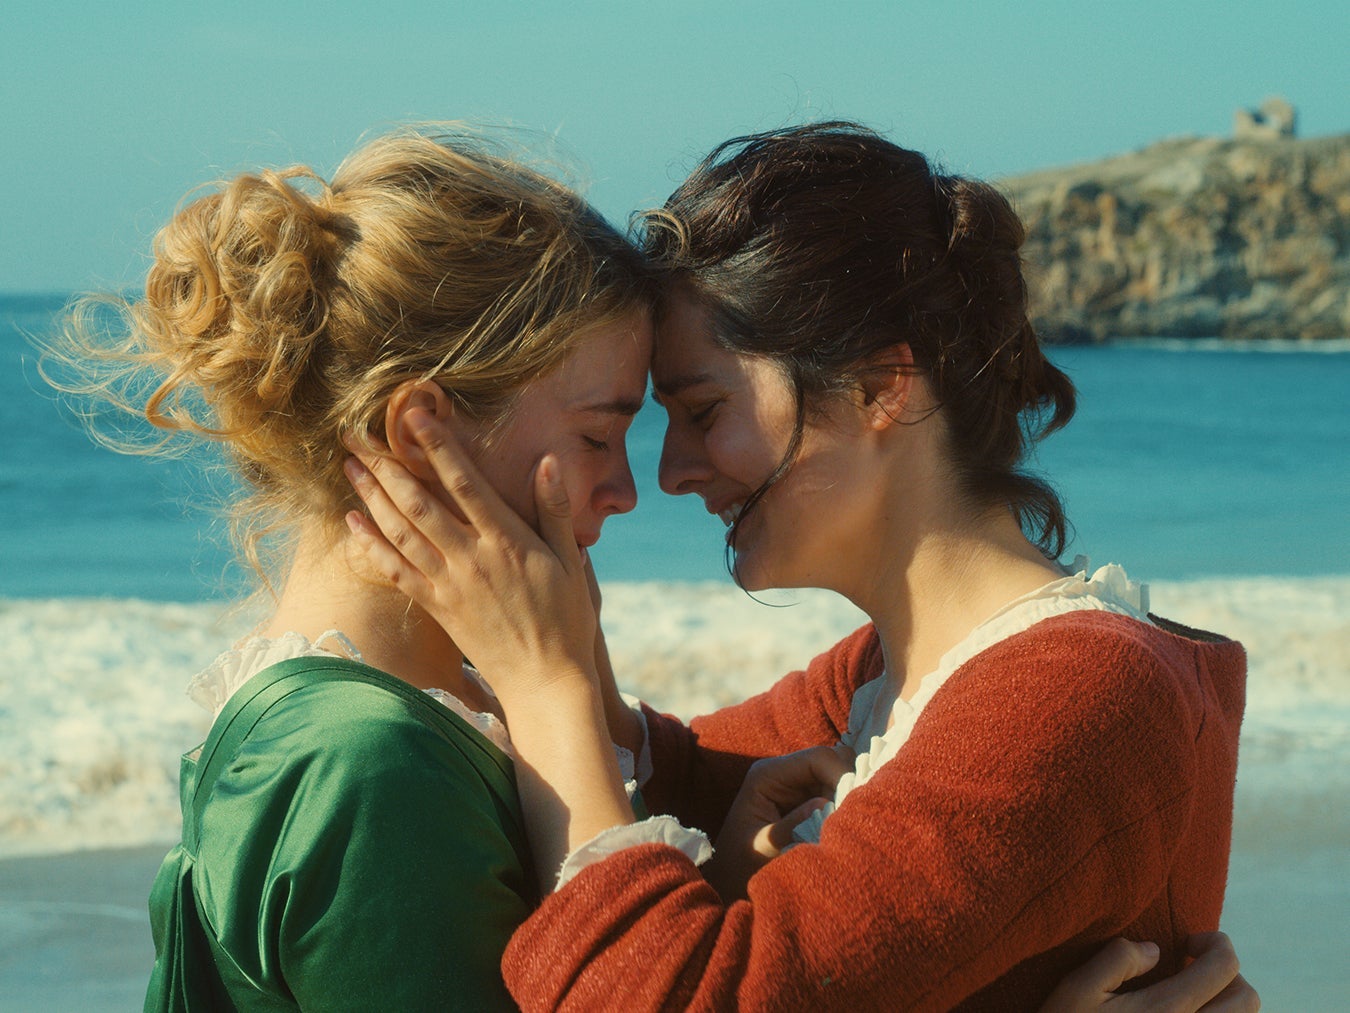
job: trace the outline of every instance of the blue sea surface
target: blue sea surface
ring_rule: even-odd
[[[1052,358],[1070,373],[1079,390],[1079,410],[1071,425],[1042,444],[1035,464],[1063,494],[1076,535],[1065,557],[1082,551],[1096,562],[1119,561],[1140,578],[1156,580],[1238,575],[1300,576],[1350,573],[1350,358],[1346,346],[1226,345],[1216,342],[1136,342],[1053,350]],[[118,455],[93,443],[68,406],[63,407],[38,375],[36,354],[25,334],[47,334],[62,299],[0,295],[0,421],[7,436],[0,468],[0,598],[87,596],[192,601],[235,595],[242,579],[196,459],[170,460]],[[602,580],[726,580],[722,525],[693,497],[666,497],[655,485],[664,414],[651,405],[637,417],[628,442],[641,501],[635,514],[611,519],[593,555]]]

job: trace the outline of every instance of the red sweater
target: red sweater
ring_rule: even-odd
[[[1045,620],[972,658],[935,694],[900,753],[852,791],[824,824],[819,844],[794,847],[751,877],[748,900],[725,905],[685,856],[663,844],[629,848],[584,870],[553,896],[515,933],[504,959],[505,980],[523,1009],[685,1009],[860,1010],[1035,1009],[1063,975],[1115,935],[1158,941],[1164,955],[1152,979],[1180,968],[1187,934],[1217,928],[1226,877],[1239,728],[1244,699],[1245,656],[1240,644],[1166,624],[1162,628],[1106,612],[1082,611]],[[661,779],[644,791],[650,808],[716,830],[751,759],[839,740],[855,689],[881,673],[880,641],[869,625],[758,697],[691,724],[649,714],[654,763]]]

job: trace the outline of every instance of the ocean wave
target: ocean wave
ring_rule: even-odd
[[[0,600],[0,638],[11,658],[0,696],[0,856],[172,842],[179,832],[177,783],[179,755],[203,741],[210,719],[183,692],[190,676],[251,627],[250,617],[219,604],[173,604],[120,599]],[[1238,813],[1272,813],[1296,802],[1333,815],[1320,821],[1323,834],[1344,833],[1346,817],[1324,800],[1343,796],[1350,780],[1343,761],[1350,743],[1350,620],[1342,603],[1350,599],[1350,576],[1289,579],[1260,578],[1158,583],[1151,587],[1153,611],[1188,625],[1222,632],[1245,642],[1251,664]],[[624,687],[663,709],[687,718],[758,692],[859,625],[864,617],[843,599],[816,591],[759,595],[770,608],[730,585],[646,582],[604,585],[604,624],[615,665]]]

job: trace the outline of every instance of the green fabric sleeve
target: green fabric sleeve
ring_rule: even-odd
[[[203,813],[195,873],[199,904],[223,973],[306,1009],[514,1009],[501,981],[499,963],[508,938],[529,911],[533,897],[531,872],[523,865],[517,800],[494,789],[481,766],[489,745],[443,712],[450,734],[416,710],[437,705],[361,682],[330,682],[295,691],[268,711],[221,774]]]

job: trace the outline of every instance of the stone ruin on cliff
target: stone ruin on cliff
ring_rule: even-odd
[[[1239,109],[1235,112],[1233,135],[1235,140],[1274,140],[1294,137],[1296,133],[1296,112],[1293,106],[1283,98],[1271,97],[1264,100],[1257,110]]]

